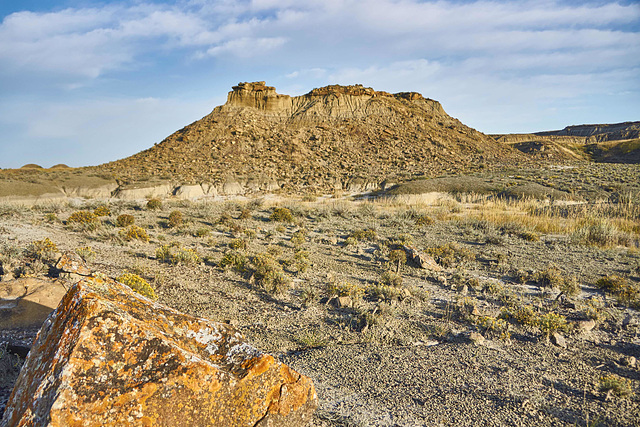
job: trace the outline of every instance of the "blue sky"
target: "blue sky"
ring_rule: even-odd
[[[326,84],[361,84],[389,92],[416,91],[441,102],[448,113],[484,133],[528,132],[563,128],[570,124],[603,123],[640,120],[640,2],[533,0],[502,1],[336,0],[177,0],[173,1],[3,0],[0,4],[0,168],[36,163],[48,167],[61,162],[72,166],[95,165],[127,156],[149,147],[180,128],[200,118],[225,101],[231,86],[242,81],[264,80],[280,93],[299,95]]]

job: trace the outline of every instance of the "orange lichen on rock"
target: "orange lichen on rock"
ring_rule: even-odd
[[[228,325],[185,315],[137,294],[127,287],[109,279],[89,277],[74,285],[42,327],[17,382],[0,426],[46,425],[55,426],[94,426],[149,425],[160,426],[193,425],[203,426],[306,425],[317,405],[317,397],[311,380],[292,370],[271,356],[252,347],[236,329]]]

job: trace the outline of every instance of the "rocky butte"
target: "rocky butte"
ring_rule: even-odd
[[[446,114],[439,102],[426,98],[416,92],[388,93],[357,85],[347,86],[333,85],[315,89],[301,96],[278,95],[275,88],[261,81],[234,85],[224,105],[217,107],[208,115],[176,132],[154,146],[133,156],[97,167],[98,171],[115,175],[121,184],[162,180],[201,186],[207,192],[228,194],[282,189],[286,191],[323,191],[337,189],[360,191],[378,188],[385,182],[393,182],[449,172],[459,172],[502,162],[526,161],[526,157],[516,149],[499,143],[492,138],[467,126]]]

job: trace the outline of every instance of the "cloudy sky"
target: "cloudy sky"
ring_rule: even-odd
[[[441,102],[448,113],[484,133],[527,132],[556,129],[575,124],[640,120],[640,1],[517,0],[513,1],[420,0],[134,0],[112,1],[76,0],[1,0],[0,5],[0,168],[19,167],[29,162],[48,167],[61,162],[71,166],[94,165],[124,157],[145,149],[223,103],[231,86],[242,81],[264,80],[280,93],[299,95],[322,85],[359,83],[389,92],[416,91]]]

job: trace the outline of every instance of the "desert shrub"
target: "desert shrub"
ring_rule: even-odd
[[[588,220],[572,233],[572,238],[575,242],[594,246],[607,247],[615,245],[619,243],[620,232],[613,223],[605,219]]]
[[[155,249],[156,260],[173,264],[180,264],[193,265],[197,264],[201,261],[201,257],[195,250],[181,247],[178,243],[172,243],[174,244],[163,245]]]
[[[169,215],[168,222],[168,226],[171,228],[175,228],[180,226],[183,222],[183,216],[181,212],[177,210],[173,210]]]
[[[75,225],[88,230],[95,230],[98,226],[100,222],[99,217],[92,212],[86,211],[74,211],[67,220],[67,224],[71,225]]]
[[[478,316],[477,323],[478,327],[482,329],[484,334],[492,337],[496,337],[505,340],[509,340],[510,336],[509,325],[504,319],[491,316]]]
[[[91,247],[87,246],[86,247],[76,248],[75,251],[84,261],[89,261],[95,257],[95,252]]]
[[[564,281],[564,277],[562,271],[556,267],[551,266],[546,269],[542,271],[536,273],[533,278],[537,285],[544,288],[554,288],[558,289]]]
[[[97,207],[96,207],[93,212],[97,217],[107,216],[111,215],[111,212],[107,205],[102,205]]]
[[[290,287],[291,281],[289,277],[284,272],[281,265],[270,255],[267,253],[261,253],[253,257],[252,262],[255,268],[254,277],[256,280],[267,292],[275,294],[281,293]]]
[[[139,240],[145,242],[149,242],[149,237],[146,231],[142,228],[135,225],[131,225],[124,229],[119,232],[120,237],[126,241]]]
[[[401,275],[395,272],[391,271],[386,271],[381,274],[379,281],[382,285],[394,286],[398,287],[402,285],[403,279]]]
[[[310,265],[309,260],[309,253],[304,250],[297,250],[294,255],[294,265],[297,271],[303,273],[308,269]]]
[[[513,310],[510,311],[510,316],[513,320],[522,325],[534,327],[538,325],[538,316],[533,306],[527,305],[517,307]]]
[[[201,259],[198,253],[193,249],[179,247],[175,253],[172,257],[171,262],[175,264],[179,264],[194,265],[200,263]]]
[[[533,231],[523,231],[519,233],[519,237],[527,241],[534,242],[536,242],[540,240],[540,238],[539,234]]]
[[[239,217],[240,220],[246,220],[251,218],[252,214],[252,213],[251,209],[244,207],[241,211]]]
[[[451,267],[458,264],[474,261],[476,259],[476,255],[470,250],[452,242],[435,248],[428,248],[426,252],[433,256],[436,261],[437,262],[444,267]]]
[[[229,225],[233,223],[233,218],[229,212],[223,212],[218,218],[216,221],[216,224],[229,226]]]
[[[425,215],[420,215],[416,218],[415,222],[416,226],[422,227],[423,226],[432,225],[435,221],[434,219],[429,216]]]
[[[378,237],[376,230],[372,228],[366,229],[358,229],[353,231],[348,237],[352,237],[358,241],[376,241]]]
[[[210,233],[210,229],[209,229],[205,227],[200,227],[202,228],[198,228],[194,233],[194,236],[197,237],[202,238],[207,237]]]
[[[147,201],[146,208],[149,210],[158,210],[162,209],[162,204],[161,200],[154,198]]]
[[[554,333],[554,332],[565,331],[567,330],[567,322],[564,316],[549,312],[539,318],[537,326],[540,330],[548,339],[550,335]]]
[[[164,262],[170,262],[172,257],[172,245],[163,245],[157,248],[156,247],[155,255],[157,260]]]
[[[313,331],[305,330],[299,334],[294,338],[295,342],[299,345],[301,350],[306,350],[325,347],[328,345],[328,339],[326,335],[324,335],[317,331]]]
[[[344,242],[344,247],[348,247],[357,246],[358,244],[358,240],[354,237],[350,236],[346,238]]]
[[[270,220],[273,221],[289,223],[293,223],[294,221],[293,215],[291,211],[287,208],[281,207],[277,207],[279,208],[275,208],[270,217]]]
[[[237,250],[246,250],[248,246],[248,241],[245,239],[237,238],[231,240],[228,245],[230,249]]]
[[[306,229],[302,228],[293,233],[291,240],[292,244],[296,247],[300,247],[301,246],[306,242],[308,233]]]
[[[368,293],[375,299],[383,300],[388,302],[399,299],[401,294],[401,289],[395,286],[386,285],[378,283],[372,286],[368,289]]]
[[[144,296],[152,299],[156,299],[157,297],[154,290],[148,282],[141,277],[135,274],[126,272],[116,278],[117,281],[129,287],[138,293]]]
[[[241,272],[244,271],[245,266],[247,261],[245,255],[237,251],[227,251],[223,256],[221,260],[218,264],[222,269],[231,268]]]
[[[120,214],[116,219],[116,226],[119,227],[126,227],[134,224],[135,223],[135,219],[132,215],[128,214]]]
[[[619,397],[626,397],[632,395],[632,384],[630,380],[619,376],[615,374],[610,374],[604,376],[600,378],[599,383],[599,391],[603,393],[613,394]]]
[[[365,289],[360,285],[349,282],[341,282],[337,283],[331,283],[328,287],[328,291],[330,295],[347,296],[351,297],[352,301],[356,301],[362,298],[365,293]]]
[[[399,235],[392,238],[391,242],[391,246],[409,246],[413,245],[413,238],[414,237],[409,234],[405,233]]]
[[[640,288],[625,278],[617,275],[610,275],[601,278],[596,282],[596,286],[616,296],[621,303],[630,306],[640,306],[640,301],[637,300],[640,295]]]
[[[58,223],[61,221],[60,220],[55,213],[50,212],[50,213],[45,214],[43,218],[44,221],[50,224]]]
[[[54,260],[55,255],[58,251],[57,245],[54,243],[47,237],[46,239],[31,242],[26,249],[25,253],[28,257],[46,262],[50,262]]]
[[[403,249],[395,249],[397,250],[392,250],[389,254],[389,263],[392,265],[396,265],[396,273],[398,273],[400,269],[401,265],[405,264],[407,260],[406,253]]]

